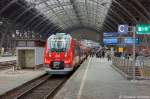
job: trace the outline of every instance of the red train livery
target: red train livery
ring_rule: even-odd
[[[89,49],[85,47],[78,41],[72,38],[69,34],[62,33],[58,33],[54,35],[51,35],[47,40],[45,48],[44,56],[44,60],[45,68],[49,75],[50,74],[66,74],[70,72],[75,68],[87,57],[89,53],[88,54]]]

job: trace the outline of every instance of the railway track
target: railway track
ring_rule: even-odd
[[[24,93],[23,93],[20,95],[14,98],[15,99],[47,99],[52,98],[56,91],[58,91],[58,90],[61,86],[62,85],[63,85],[66,80],[66,77],[59,76],[58,78],[58,76],[54,76],[53,78],[53,76],[49,78],[43,82],[32,88],[28,90]]]
[[[0,70],[3,70],[11,68],[11,67],[16,66],[16,60],[12,60],[14,61],[10,61],[0,62]]]
[[[50,75],[44,75],[38,78],[32,80],[20,86],[18,86],[18,87],[11,90],[1,95],[0,94],[0,99],[52,99],[53,97],[59,90],[63,85],[73,74],[77,69],[78,69],[79,65],[73,72],[68,75],[63,75],[65,76],[59,75],[60,76]]]
[[[69,77],[67,76],[53,76],[45,75],[39,78],[29,82],[25,84],[24,85],[17,88],[11,91],[4,94],[5,95],[0,96],[0,99],[52,99],[53,97],[56,93],[62,86],[66,81]]]

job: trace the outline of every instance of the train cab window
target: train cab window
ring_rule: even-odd
[[[70,42],[70,38],[63,36],[57,36],[59,37],[56,36],[48,40],[48,45],[49,51],[50,49],[53,53],[53,51],[58,52],[63,52],[61,51],[65,52],[67,52],[65,51],[69,48]]]

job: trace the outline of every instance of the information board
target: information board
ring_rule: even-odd
[[[136,34],[150,34],[150,24],[137,24],[136,27]]]
[[[103,35],[105,37],[113,37],[118,36],[118,33],[116,32],[104,32]]]
[[[134,38],[130,37],[125,37],[123,41],[123,44],[135,44],[133,43],[137,44],[141,43],[140,42],[139,38],[132,39]]]
[[[121,47],[119,47],[118,50],[118,52],[123,52],[123,48]]]
[[[103,38],[103,43],[106,45],[116,45],[118,43],[118,39],[115,37],[106,37],[108,38]]]

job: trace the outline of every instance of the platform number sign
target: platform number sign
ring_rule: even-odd
[[[118,33],[121,34],[128,34],[128,25],[124,24],[120,25],[118,25]]]

